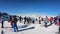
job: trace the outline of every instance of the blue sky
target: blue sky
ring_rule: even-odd
[[[60,1],[59,0],[55,1],[57,0],[43,0],[45,1],[41,0],[14,0],[16,1],[12,0],[14,1],[10,0],[11,1],[5,0],[1,0],[3,1],[0,0],[0,8],[0,12],[7,12],[9,14],[44,14],[42,15],[46,14],[51,15],[55,15],[60,14]]]

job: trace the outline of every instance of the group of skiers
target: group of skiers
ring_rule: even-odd
[[[60,33],[60,16],[52,17],[49,18],[47,15],[45,18],[41,17],[38,17],[38,19],[33,17],[34,18],[28,17],[24,16],[26,17],[20,19],[24,19],[24,25],[27,21],[28,24],[33,23],[34,25],[36,21],[39,21],[39,24],[43,23],[42,22],[46,24],[44,25],[46,27],[53,25],[52,24],[58,25],[59,27],[59,31]],[[51,24],[47,25],[49,22]],[[21,17],[21,16],[20,15],[20,17]]]
[[[10,19],[9,20],[8,22],[10,22],[11,27],[14,28],[14,32],[17,32],[18,31],[18,26],[17,25],[18,20],[20,21],[20,23],[22,23],[22,21],[24,21],[24,24],[28,23],[27,24],[29,24],[32,23],[35,24],[36,21],[39,21],[39,24],[41,24],[43,22],[46,24],[44,25],[46,27],[50,26],[55,23],[55,26],[57,24],[59,26],[59,32],[60,32],[60,16],[56,16],[56,17],[50,17],[49,19],[47,16],[45,18],[42,18],[42,17],[38,17],[38,19],[33,17],[26,17],[26,16],[24,17],[20,16],[19,19],[17,19],[17,16],[16,15],[14,15],[13,16],[11,15],[9,16]],[[1,22],[2,26],[1,27],[4,28],[3,24],[4,24],[4,20],[3,19],[4,17],[3,16],[1,20],[2,20],[2,23]],[[49,25],[47,25],[48,23],[51,23]],[[57,23],[58,23],[58,24]]]
[[[17,22],[18,21],[16,17],[16,15],[12,16],[14,17],[10,16],[10,20],[7,22],[10,22],[10,24],[12,27],[13,29],[14,27],[14,32],[18,31]],[[1,24],[1,28],[4,28],[4,17],[2,16],[0,20],[2,25]]]

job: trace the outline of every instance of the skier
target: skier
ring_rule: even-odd
[[[31,18],[29,16],[27,19],[27,23],[30,24],[31,20]]]
[[[37,17],[36,20],[37,21],[38,21]]]
[[[41,24],[39,24],[43,27],[45,25],[44,20],[44,18],[41,18]]]
[[[34,25],[35,21],[35,18],[32,17],[32,22]]]
[[[24,25],[27,20],[27,17],[25,15],[24,20]]]
[[[13,19],[14,17],[13,22],[14,33],[15,32],[19,31],[18,30],[17,23],[17,19],[15,15],[14,15]]]
[[[52,25],[54,18],[52,17],[50,17],[50,25]]]
[[[19,17],[20,23],[21,23],[23,19],[21,16]]]
[[[4,28],[4,20],[3,19],[4,17],[2,15],[1,20],[2,21],[1,25],[2,23],[1,28]]]
[[[47,23],[49,23],[49,19],[46,15],[46,17],[44,21],[45,25],[43,26],[47,27]]]
[[[54,17],[54,22],[56,25],[58,18],[58,16]]]
[[[12,29],[13,27],[12,19],[13,21],[12,17],[13,18],[10,14],[10,20],[9,20],[11,27]]]
[[[41,17],[39,17],[39,24],[41,24]]]
[[[44,18],[41,18],[42,21],[44,21]]]
[[[44,23],[44,19],[42,17],[41,19],[41,23]]]

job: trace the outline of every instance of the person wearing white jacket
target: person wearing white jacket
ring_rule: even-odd
[[[47,23],[49,23],[49,18],[46,16],[45,20],[44,18],[45,27],[47,27]]]

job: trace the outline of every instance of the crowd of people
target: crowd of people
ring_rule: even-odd
[[[52,17],[48,18],[48,16],[44,17],[46,18],[40,17],[36,18],[32,17],[27,16],[29,17],[24,16],[26,17],[19,16],[18,19],[16,15],[9,15],[9,19],[8,22],[10,22],[11,28],[14,28],[14,32],[17,32],[18,31],[18,27],[17,24],[18,20],[19,20],[21,24],[23,20],[24,24],[27,24],[25,23],[29,24],[33,23],[34,25],[36,21],[38,21],[40,25],[42,22],[46,25],[44,25],[47,29],[47,27],[52,25],[53,24],[58,25],[59,27],[59,31],[60,33],[60,16]],[[0,20],[2,25],[1,24],[1,28],[4,28],[4,25],[3,27],[4,23],[4,19],[3,21],[4,17],[2,16]],[[46,24],[51,23],[48,25]]]

